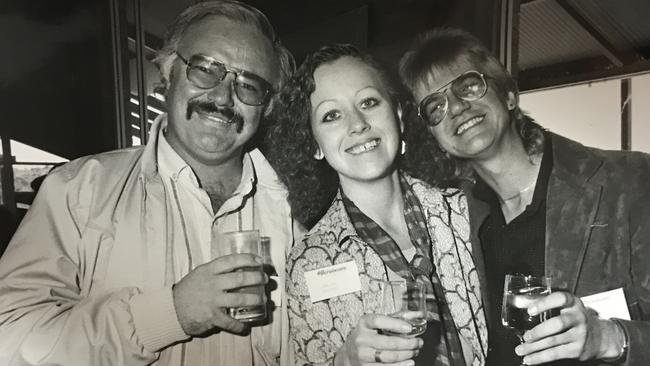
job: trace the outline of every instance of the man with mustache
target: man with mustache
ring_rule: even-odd
[[[152,128],[148,145],[81,158],[56,170],[46,179],[34,203],[0,263],[0,365],[276,365],[289,363],[286,305],[282,285],[272,289],[268,315],[264,323],[252,327],[229,316],[226,309],[267,304],[267,297],[231,291],[243,287],[268,284],[269,278],[260,272],[243,272],[235,270],[262,264],[260,257],[241,254],[216,257],[220,243],[215,233],[254,229],[271,239],[270,255],[279,277],[274,280],[283,285],[285,253],[300,228],[293,226],[286,198],[286,192],[260,151],[245,148],[270,110],[270,98],[293,70],[293,58],[278,41],[266,17],[255,8],[235,1],[224,0],[200,3],[186,9],[169,29],[164,45],[155,61],[159,64],[165,90],[168,115],[161,115]]]

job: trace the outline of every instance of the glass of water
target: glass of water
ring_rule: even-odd
[[[249,230],[245,231],[236,231],[216,234],[217,241],[214,246],[217,256],[223,256],[233,254],[253,254],[263,258],[266,254],[260,243],[260,235],[258,230]],[[243,322],[256,322],[265,319],[267,315],[266,304],[255,306],[247,306],[235,308],[229,308],[228,312],[231,317]],[[231,292],[251,293],[264,295],[265,291],[264,285],[259,285],[255,286],[249,286],[234,290]],[[263,264],[258,265],[260,266],[238,269],[238,271],[258,271],[263,272]]]
[[[396,318],[403,320],[411,324],[412,328],[411,332],[407,333],[395,333],[386,330],[382,331],[385,334],[406,337],[415,337],[424,333],[427,327],[426,306],[426,292],[423,284],[416,281],[394,281],[384,282],[381,309],[381,313]]]

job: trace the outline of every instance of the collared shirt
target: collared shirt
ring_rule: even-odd
[[[150,365],[154,366],[251,365],[241,353],[251,350],[254,366],[293,365],[288,329],[287,301],[273,296],[284,292],[282,284],[270,294],[276,306],[268,308],[270,324],[252,327],[249,350],[225,346],[219,349],[200,339],[192,339],[184,333],[177,319],[172,287],[176,283],[173,252],[188,245],[174,231],[185,233],[171,209],[173,194],[164,184],[158,168],[158,132],[166,122],[166,115],[161,115],[151,127],[150,138],[146,145],[84,157],[58,169],[49,176],[9,248],[1,258],[0,305],[0,364],[28,364],[113,366]],[[271,238],[270,254],[278,276],[276,283],[284,284],[286,255],[295,238],[299,238],[303,229],[292,221],[286,189],[260,151],[255,149],[246,154],[252,162],[255,181],[252,196],[246,196],[241,207],[254,203],[254,222],[261,234]],[[196,297],[216,296],[210,293],[197,293]]]
[[[192,269],[215,258],[215,247],[219,243],[212,240],[216,233],[241,230],[261,229],[259,219],[255,217],[255,201],[252,197],[256,181],[254,168],[250,156],[246,153],[243,158],[243,167],[240,183],[231,196],[223,204],[215,214],[207,192],[201,188],[198,179],[191,168],[168,143],[161,128],[157,153],[159,173],[164,184],[167,197],[167,209],[171,228],[167,229],[171,234],[173,244],[172,265],[174,280],[178,281]],[[237,335],[226,332],[219,332],[206,338],[195,338],[185,344],[184,352],[174,352],[168,357],[179,358],[180,364],[191,365],[229,366],[254,364],[254,355],[251,334]]]
[[[503,326],[500,321],[505,274],[514,273],[531,274],[537,276],[544,276],[546,194],[552,166],[552,152],[550,146],[550,139],[547,140],[532,200],[523,212],[511,221],[506,223],[497,195],[484,181],[479,178],[474,189],[474,194],[476,198],[486,202],[490,205],[490,213],[478,231],[484,255],[487,278],[488,299],[491,303],[491,313],[487,318],[493,321],[488,322],[489,340],[488,365],[500,366],[519,365],[521,358],[514,353],[514,349],[519,343],[514,333]]]
[[[159,171],[169,195],[170,208],[175,221],[182,230],[174,230],[174,235],[183,235],[184,230],[188,236],[190,257],[186,257],[187,247],[175,252],[175,271],[187,273],[191,261],[192,268],[215,258],[215,248],[211,247],[213,233],[255,229],[254,200],[250,199],[255,183],[255,174],[252,162],[248,154],[244,154],[241,181],[231,196],[226,200],[216,213],[213,210],[210,199],[206,191],[200,187],[199,181],[191,168],[173,149],[166,140],[161,129],[158,147],[158,157]],[[178,236],[177,240],[184,241],[184,236]]]

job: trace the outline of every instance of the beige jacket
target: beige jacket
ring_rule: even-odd
[[[152,127],[152,138],[146,147],[129,148],[78,159],[56,170],[46,179],[29,211],[0,261],[0,365],[182,365],[172,354],[190,340],[180,329],[173,305],[169,267],[172,243],[168,239],[168,200],[157,171],[156,146],[160,122]],[[273,239],[272,255],[280,283],[284,283],[284,260],[297,228],[292,223],[284,187],[260,152],[256,150],[249,153],[256,175],[255,205],[265,209],[266,224],[259,230]],[[273,313],[273,324],[252,329],[253,356],[257,365],[289,364],[287,302],[283,300]],[[277,291],[284,291],[283,285]]]

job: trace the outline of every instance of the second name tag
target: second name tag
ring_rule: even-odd
[[[618,318],[626,320],[630,320],[631,319],[626,300],[623,288],[619,288],[612,290],[603,292],[583,297],[581,299],[585,306],[591,308],[597,312],[599,317],[605,319],[614,318]]]
[[[310,297],[312,303],[362,290],[358,269],[355,261],[347,262],[305,272],[305,278]]]

